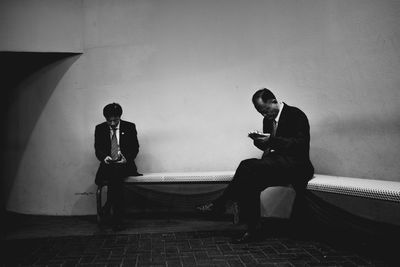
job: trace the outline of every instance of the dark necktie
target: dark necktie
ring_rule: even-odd
[[[274,119],[272,122],[272,127],[271,136],[274,137],[275,137],[277,128],[277,123]],[[271,152],[273,152],[275,151],[270,148],[272,147],[268,147],[265,151],[265,154],[267,154]]]
[[[271,135],[274,137],[276,134],[277,127],[277,123],[274,119],[272,125],[273,126]]]
[[[111,147],[111,156],[113,160],[117,160],[118,158],[118,154],[119,150],[117,138],[116,134],[116,130],[112,130],[113,134],[112,132]]]

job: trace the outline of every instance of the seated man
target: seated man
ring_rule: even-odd
[[[115,102],[104,106],[103,112],[106,122],[97,125],[95,129],[95,152],[96,156],[101,163],[96,174],[95,182],[97,185],[107,183],[108,185],[107,202],[105,206],[110,210],[112,208],[112,225],[114,230],[122,230],[123,226],[122,222],[123,218],[123,207],[124,203],[123,194],[123,179],[129,176],[136,176],[140,175],[137,170],[134,160],[138,154],[139,148],[136,127],[134,123],[121,120],[122,110],[121,106]]]
[[[302,190],[313,176],[314,170],[309,158],[310,133],[308,120],[305,114],[299,109],[278,101],[272,92],[265,88],[256,92],[253,96],[252,100],[256,110],[264,117],[263,122],[263,133],[257,132],[253,132],[249,133],[249,137],[253,140],[255,146],[264,152],[261,159],[257,159],[253,158],[242,161],[238,167],[232,180],[221,196],[211,203],[197,207],[198,210],[204,213],[221,213],[225,211],[225,206],[228,200],[238,202],[240,210],[240,214],[241,220],[245,222],[247,226],[247,231],[238,239],[234,242],[241,243],[251,241],[256,237],[258,229],[260,226],[260,194],[266,187],[292,184],[298,193]]]

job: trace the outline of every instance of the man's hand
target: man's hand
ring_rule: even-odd
[[[253,141],[258,143],[260,144],[268,142],[268,141],[270,137],[271,136],[257,136],[251,139],[255,140]]]
[[[123,154],[121,152],[120,156],[120,160],[115,162],[115,163],[120,164],[125,164],[127,161]]]
[[[106,164],[110,164],[110,161],[112,161],[112,158],[110,156],[106,156],[104,160],[104,161]]]
[[[255,146],[259,149],[264,151],[269,145],[267,144],[270,137],[271,136],[260,136],[252,138],[254,146]]]
[[[126,158],[122,155],[124,154],[120,154],[120,159],[116,161],[111,158],[113,157],[107,156],[104,160],[104,162],[107,164],[112,164],[110,163],[117,164],[123,164],[127,162]]]
[[[267,138],[267,140],[269,139],[270,135],[269,133],[263,133],[258,131],[255,131],[248,133],[248,137],[254,140],[262,138]]]
[[[269,136],[261,136],[253,138],[254,142],[254,144],[256,147],[260,147],[259,146],[264,144],[268,142],[269,138]]]

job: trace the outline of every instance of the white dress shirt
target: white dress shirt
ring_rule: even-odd
[[[284,103],[282,102],[278,102],[279,104],[279,111],[275,119],[274,118],[275,122],[275,135],[278,127],[279,121],[279,120],[282,110],[284,106]],[[271,151],[272,153],[276,151],[272,149],[270,149],[270,153]]]
[[[279,119],[281,115],[282,110],[284,106],[284,103],[282,102],[278,102],[279,104],[279,110],[278,114],[275,119],[276,124],[276,128],[278,127]]]

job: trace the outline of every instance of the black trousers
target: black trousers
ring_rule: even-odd
[[[230,200],[238,202],[240,209],[240,219],[250,227],[252,227],[256,225],[260,218],[260,193],[266,188],[271,186],[288,185],[293,183],[292,175],[295,170],[284,161],[273,157],[260,159],[253,158],[242,161],[238,167],[232,180],[222,195],[215,201],[218,205]]]
[[[113,218],[112,216],[113,223],[121,223],[124,216],[124,196],[123,183],[124,179],[128,176],[126,166],[119,164],[113,164],[105,165],[105,164],[100,167],[96,176],[96,184],[102,183],[106,183],[108,185],[107,192],[107,201],[106,206],[111,208],[113,212]]]

